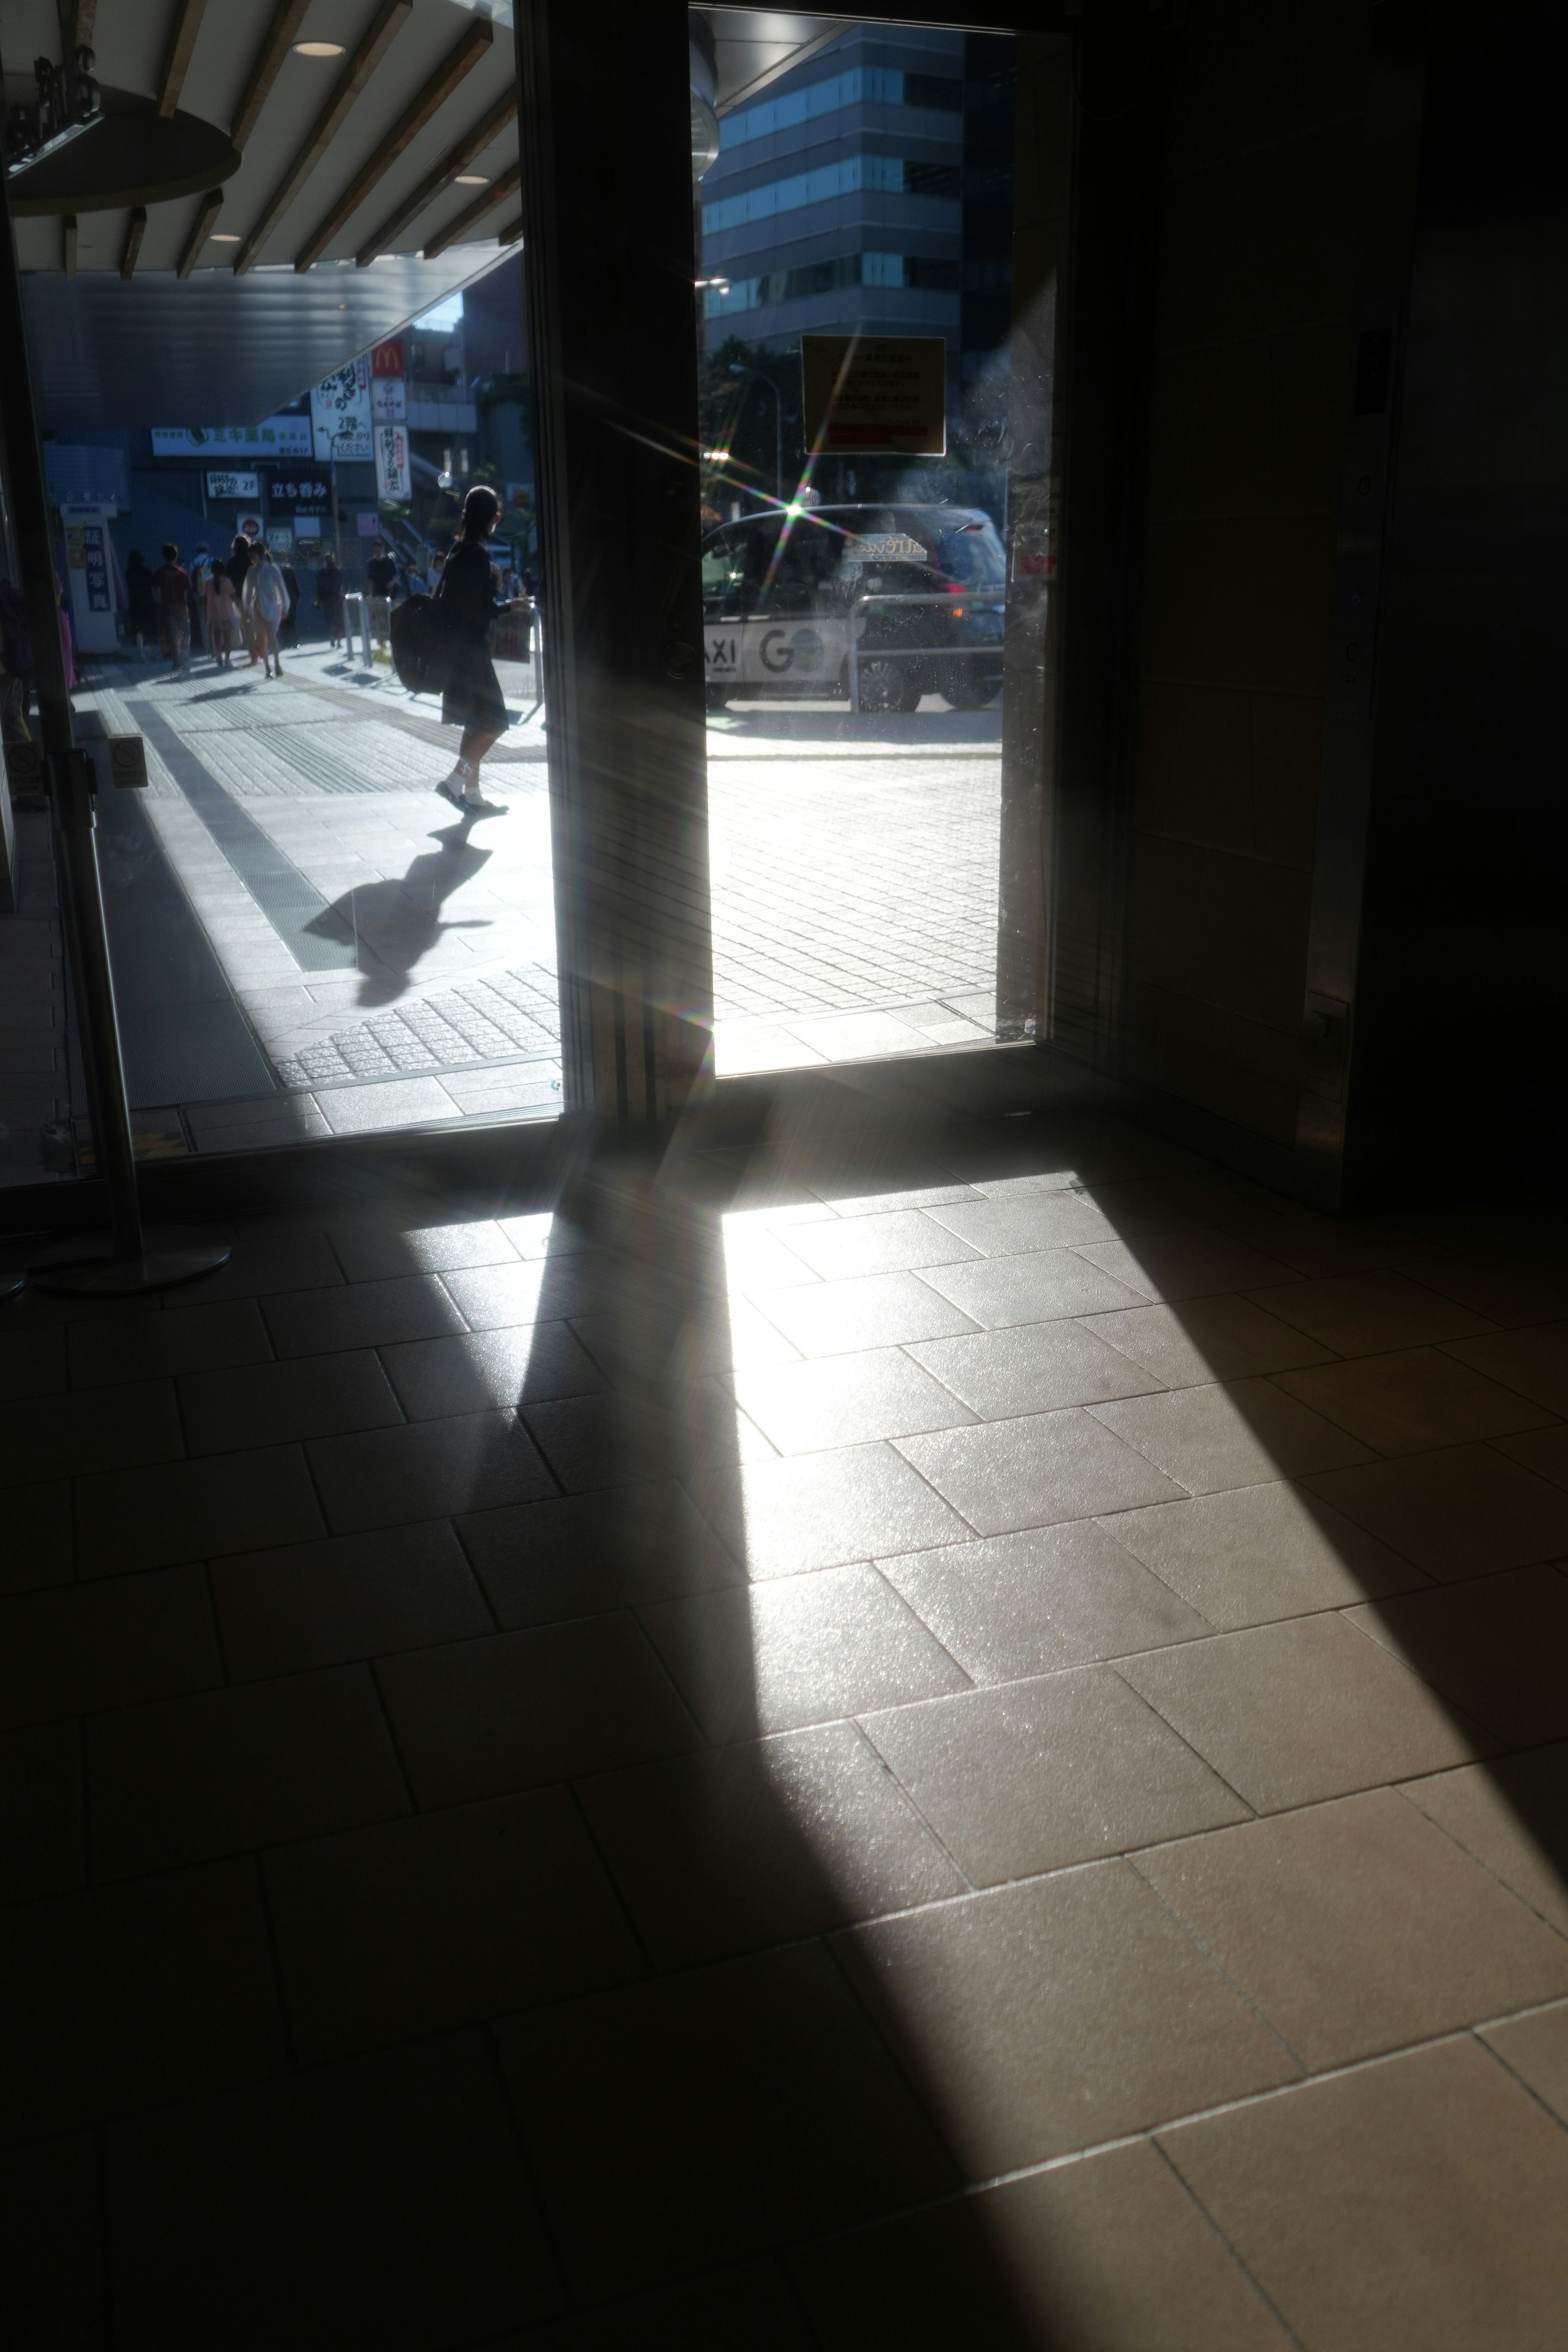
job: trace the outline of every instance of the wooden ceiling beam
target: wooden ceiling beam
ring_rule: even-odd
[[[363,268],[390,247],[393,241],[433,203],[518,114],[518,98],[515,86],[479,118],[356,253],[357,267]]]
[[[489,54],[494,40],[489,20],[477,17],[372,153],[359,173],[329,211],[295,259],[296,273],[307,272],[384,176],[474,68]]]
[[[310,0],[280,0],[255,58],[228,135],[232,145],[242,152],[295,39]]]
[[[423,257],[428,259],[437,257],[492,211],[519,191],[521,184],[521,165],[515,165],[502,174],[479,196],[423,247]]]
[[[122,282],[130,283],[132,278],[147,224],[147,214],[145,206],[135,206],[131,213],[119,271]]]
[[[499,234],[498,244],[503,247],[518,241],[521,236],[523,229],[523,219],[521,213],[517,220]]]
[[[178,280],[187,279],[208,239],[224,202],[224,191],[220,188],[209,192],[203,197],[193,226],[178,261],[176,274]]]
[[[267,241],[341,129],[355,101],[412,12],[413,0],[384,0],[348,61],[327,104],[241,247],[234,265],[235,275],[242,275],[255,263]]]
[[[174,21],[159,89],[157,104],[159,115],[166,120],[175,112],[208,0],[178,0]]]

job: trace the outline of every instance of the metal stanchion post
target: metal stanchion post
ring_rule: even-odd
[[[69,945],[96,1160],[108,1185],[110,1232],[74,1237],[30,1261],[27,1276],[42,1287],[80,1293],[132,1294],[190,1279],[227,1261],[230,1245],[198,1234],[142,1227],[97,854],[91,754],[76,747],[48,525],[47,500],[27,357],[21,282],[7,193],[0,173],[0,350],[12,355],[0,370],[0,423],[29,621],[56,840],[64,926]]]

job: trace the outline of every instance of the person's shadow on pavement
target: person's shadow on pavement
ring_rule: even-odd
[[[441,845],[415,858],[405,875],[349,889],[304,927],[308,931],[336,940],[348,934],[355,943],[361,983],[356,1003],[363,1007],[395,1003],[410,986],[423,960],[448,930],[489,928],[487,919],[444,920],[440,910],[453,893],[478,875],[492,854],[469,840],[476,812],[463,815],[429,836]]]

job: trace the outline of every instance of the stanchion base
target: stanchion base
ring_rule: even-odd
[[[100,1234],[58,1243],[29,1261],[26,1276],[35,1286],[52,1292],[86,1296],[129,1296],[182,1284],[222,1266],[231,1256],[231,1245],[193,1229],[154,1226],[144,1229],[142,1249],[132,1256],[116,1256],[111,1235]]]

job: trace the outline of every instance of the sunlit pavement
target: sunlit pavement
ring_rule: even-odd
[[[142,731],[149,744],[148,817],[278,1086],[215,1076],[176,1087],[173,1108],[196,1150],[250,1148],[308,1137],[501,1115],[548,1115],[562,1099],[544,718],[531,666],[500,665],[513,724],[485,766],[486,791],[506,814],[468,819],[435,795],[458,743],[433,698],[410,697],[385,666],[319,647],[288,656],[281,683],[240,661],[227,673],[200,660],[183,680],[156,667],[117,667],[76,698],[112,731]],[[718,1065],[721,1075],[988,1043],[993,1034],[1000,712],[951,713],[935,702],[919,714],[878,719],[825,707],[742,707],[713,715],[709,730]]]

